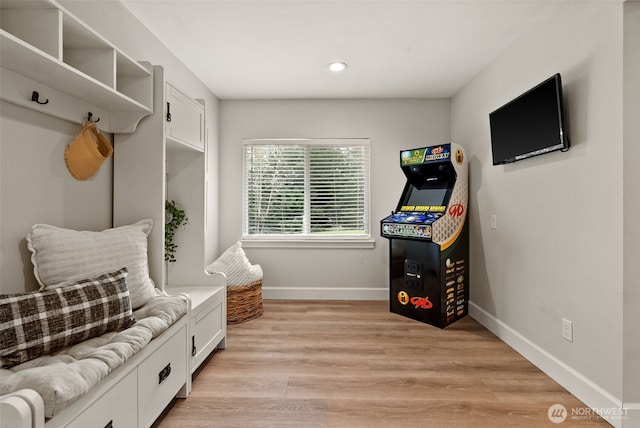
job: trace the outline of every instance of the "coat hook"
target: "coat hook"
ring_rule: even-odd
[[[49,98],[44,101],[40,101],[39,98],[40,96],[38,92],[37,91],[33,91],[32,93],[31,100],[32,101],[42,105],[46,104],[49,102]]]
[[[97,120],[92,120],[93,114],[92,112],[88,112],[88,121],[94,121],[92,122],[96,123],[100,121],[100,118],[95,119]]]

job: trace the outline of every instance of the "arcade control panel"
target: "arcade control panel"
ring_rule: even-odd
[[[432,228],[431,224],[441,217],[443,213],[417,212],[396,212],[381,221],[381,236],[390,238],[395,237],[412,238],[425,239],[429,240],[432,236]]]

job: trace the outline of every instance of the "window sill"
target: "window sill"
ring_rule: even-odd
[[[337,239],[325,240],[311,239],[307,240],[265,239],[258,239],[242,238],[242,246],[245,248],[314,248],[355,249],[371,249],[375,247],[375,240],[371,239]]]

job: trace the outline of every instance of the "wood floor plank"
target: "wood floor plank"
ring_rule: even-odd
[[[585,409],[585,405],[469,316],[442,330],[390,313],[386,301],[300,301],[266,300],[264,315],[245,323],[228,326],[227,349],[214,353],[194,376],[192,394],[186,399],[177,399],[156,423],[155,427],[277,428],[442,427],[606,427],[611,425],[597,417],[569,419],[559,425],[551,423],[547,412],[552,404],[562,404],[568,410]]]

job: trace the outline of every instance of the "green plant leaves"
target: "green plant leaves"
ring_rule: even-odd
[[[177,207],[175,201],[171,200],[165,200],[165,248],[164,259],[168,262],[176,262],[175,254],[178,246],[174,242],[175,234],[178,228],[187,224],[188,222],[185,211]]]

